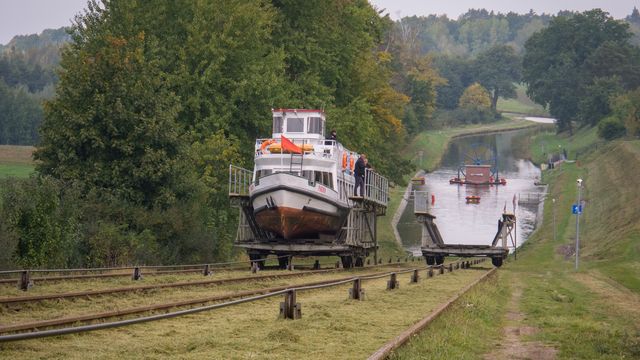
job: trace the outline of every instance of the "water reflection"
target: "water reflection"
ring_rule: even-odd
[[[523,135],[523,130],[498,134],[468,137],[453,141],[443,159],[441,168],[426,175],[426,184],[415,189],[426,191],[435,196],[435,202],[431,209],[444,241],[451,244],[491,244],[497,230],[497,223],[505,207],[508,212],[515,210],[517,218],[517,226],[516,237],[519,245],[535,230],[538,211],[538,203],[519,203],[519,199],[531,198],[536,199],[542,196],[544,188],[533,184],[540,178],[540,171],[532,162],[514,156],[514,145],[518,138]],[[482,148],[490,150],[486,158],[491,160],[495,158],[498,165],[499,176],[507,179],[507,186],[489,186],[449,185],[449,179],[457,175],[458,166],[464,161],[468,162],[468,152]],[[421,226],[416,223],[413,213],[413,203],[411,200],[397,226],[405,248],[420,256],[420,242]],[[480,196],[481,200],[476,204],[467,204],[465,197],[471,195]]]

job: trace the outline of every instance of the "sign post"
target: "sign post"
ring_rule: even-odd
[[[582,183],[583,179],[577,179],[578,195],[578,199],[577,204],[573,204],[573,213],[576,214],[576,238],[575,253],[576,257],[575,264],[575,269],[578,270],[579,266],[579,249],[580,245],[579,234],[579,230],[580,216],[582,212],[581,195]]]

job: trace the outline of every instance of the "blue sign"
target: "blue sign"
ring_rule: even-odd
[[[572,213],[575,214],[582,214],[582,205],[579,205],[575,204],[573,205],[572,206]]]

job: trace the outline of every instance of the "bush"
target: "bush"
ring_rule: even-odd
[[[625,125],[616,117],[610,116],[600,121],[598,125],[598,136],[603,139],[610,140],[621,137],[625,135],[626,131]]]

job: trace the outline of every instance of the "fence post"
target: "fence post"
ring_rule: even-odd
[[[360,278],[356,278],[353,283],[353,287],[349,290],[349,295],[350,299],[357,300],[364,300],[364,291],[361,286],[361,280]]]
[[[387,290],[391,290],[399,288],[399,283],[397,280],[397,276],[395,272],[390,274],[390,279],[387,283]]]
[[[251,265],[251,273],[257,273],[259,269],[258,263],[256,262],[252,262]]]
[[[142,278],[142,274],[140,269],[139,267],[135,267],[132,276],[132,280],[134,280],[136,281],[141,279]]]
[[[31,288],[32,284],[32,283],[30,279],[30,271],[28,270],[23,270],[21,273],[20,279],[18,283],[18,288],[23,291],[27,291],[30,286]]]
[[[205,276],[209,276],[212,275],[212,271],[210,270],[210,266],[209,264],[205,264],[203,271],[203,275]]]
[[[366,265],[369,266],[370,264],[370,259],[367,259]]]
[[[320,269],[320,265],[319,260],[315,260],[313,268],[314,270],[318,270]]]
[[[439,268],[439,274],[442,274],[440,275],[444,274],[444,265],[440,265]]]
[[[296,303],[296,294],[295,290],[290,290],[285,293],[284,302],[280,302],[280,317],[286,319],[301,319],[301,305],[298,303]]]
[[[419,273],[417,269],[414,269],[413,273],[411,277],[411,283],[417,283],[419,280]]]

